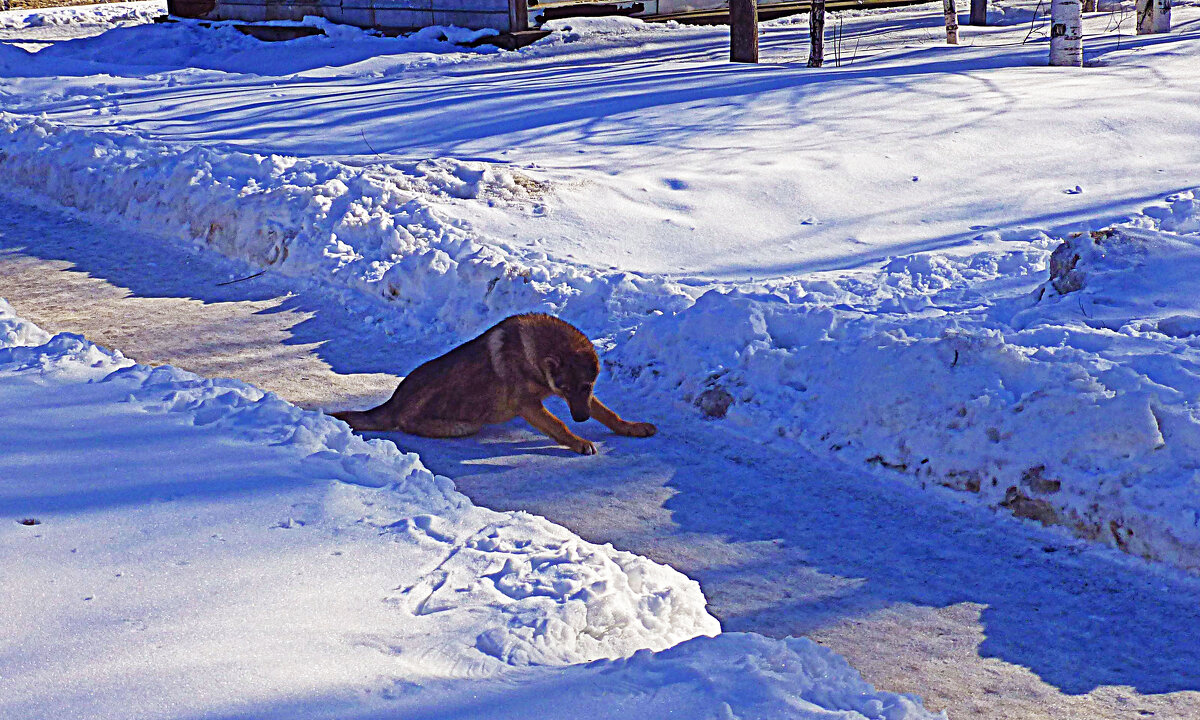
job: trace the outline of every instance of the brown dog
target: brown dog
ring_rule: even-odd
[[[474,434],[484,425],[505,422],[519,416],[557,442],[581,454],[595,454],[595,445],[571,432],[563,422],[546,410],[542,403],[549,396],[558,395],[567,401],[573,419],[581,423],[593,417],[620,435],[646,438],[657,431],[651,423],[625,421],[593,396],[593,387],[599,372],[599,361],[591,342],[578,329],[560,319],[542,314],[526,314],[507,318],[474,339],[422,365],[404,378],[388,401],[372,410],[331,413],[357,430],[374,431],[396,430],[427,437],[459,437]]]

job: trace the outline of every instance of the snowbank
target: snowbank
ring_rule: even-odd
[[[527,716],[530,706],[555,707],[561,717],[595,717],[590,700],[663,718],[682,704],[703,718],[731,712],[743,717],[931,718],[912,697],[874,692],[841,658],[807,641],[741,636],[706,638],[719,632],[696,583],[668,567],[581,539],[537,516],[480,509],[390,442],[361,440],[339,421],[294,406],[238,381],[206,379],[171,367],[144,367],[75,335],[50,336],[20,318],[0,299],[0,468],[8,482],[0,485],[0,556],[11,581],[1,585],[0,715],[29,718],[74,716],[135,718],[221,714],[286,717],[422,710],[432,718],[476,697],[493,697],[503,717]],[[542,667],[631,656],[628,660],[575,667],[564,673]],[[513,683],[534,683],[542,697],[513,694]],[[653,652],[697,637],[661,656]]]
[[[1059,524],[1132,553],[1200,572],[1200,309],[1194,288],[1200,269],[1200,207],[1193,192],[1183,192],[1126,224],[1060,242],[1035,232],[996,240],[1011,247],[962,256],[919,255],[892,259],[879,273],[806,278],[745,290],[711,291],[679,315],[650,320],[607,360],[631,381],[671,388],[703,414],[722,417],[745,433],[769,440],[793,440],[846,460],[977,495],[983,503],[1050,524]]]
[[[284,44],[285,52],[275,43],[261,41],[237,30],[238,21],[206,22],[184,20],[147,28],[135,26],[165,12],[165,6],[155,3],[148,6],[130,6],[123,15],[113,13],[101,19],[112,27],[100,36],[57,42],[34,53],[12,54],[12,60],[0,67],[8,77],[39,76],[49,72],[63,75],[103,73],[117,75],[182,71],[174,83],[187,82],[191,74],[215,71],[261,76],[284,76],[311,70],[328,73],[338,68],[383,58],[394,71],[434,64],[453,64],[475,57],[501,53],[500,47],[488,45],[471,48],[457,43],[469,43],[496,31],[478,31],[450,26],[432,26],[403,37],[384,37],[353,26],[335,24],[321,18],[308,17],[302,22],[273,21],[271,25],[292,24],[320,27],[325,33],[294,39]],[[71,16],[49,11],[43,16],[13,16],[9,21],[17,27],[36,27],[52,23],[61,28],[80,27]],[[369,74],[377,63],[368,62],[351,73]],[[137,46],[137,54],[123,53],[124,47]]]
[[[0,175],[38,200],[52,202],[153,234],[190,238],[224,254],[295,277],[316,277],[381,298],[397,311],[390,319],[406,329],[464,335],[513,312],[535,310],[567,315],[586,328],[602,329],[610,318],[681,309],[692,302],[684,287],[661,278],[618,272],[600,273],[508,247],[502,242],[481,238],[465,223],[455,219],[454,203],[458,200],[506,205],[514,213],[536,213],[538,195],[546,189],[537,179],[510,167],[448,159],[354,167],[329,160],[257,155],[216,148],[179,149],[130,134],[73,129],[45,121],[0,114]]]
[[[152,22],[156,17],[166,14],[166,3],[157,0],[139,2],[117,3],[49,8],[36,10],[15,10],[0,12],[0,30],[35,28],[50,26],[83,26],[141,24]]]
[[[646,715],[633,713],[626,705],[610,700],[590,704],[586,716],[590,720],[621,720],[632,717],[735,718],[750,720],[861,720],[865,718],[892,720],[939,717],[945,720],[945,713],[929,714],[910,696],[880,693],[865,685],[843,658],[805,638],[770,639],[751,633],[724,633],[714,638],[702,638],[681,644],[661,653],[640,652],[627,659],[567,670],[565,681],[587,683],[611,693],[612,682],[603,675],[619,677],[626,683],[624,692],[646,698]]]
[[[858,463],[975,494],[987,505],[1073,530],[1131,552],[1200,572],[1200,498],[1192,481],[1200,438],[1197,411],[1195,305],[1186,289],[1196,234],[1196,205],[1191,192],[1174,196],[1083,254],[1074,273],[1090,273],[1092,283],[1075,293],[1043,292],[1057,241],[1034,229],[978,238],[989,250],[966,255],[924,254],[894,258],[876,272],[822,273],[767,283],[686,284],[667,278],[576,266],[482,236],[458,216],[457,202],[490,203],[514,214],[535,213],[546,185],[512,167],[445,159],[355,167],[329,160],[256,155],[214,148],[177,149],[128,134],[75,129],[10,115],[0,117],[0,175],[38,197],[150,233],[191,238],[218,252],[299,278],[315,278],[366,293],[384,302],[383,322],[398,332],[433,332],[465,337],[512,312],[539,310],[561,315],[604,341],[606,365],[647,390],[702,408],[766,439],[792,441]]]

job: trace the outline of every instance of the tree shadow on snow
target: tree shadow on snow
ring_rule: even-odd
[[[742,99],[771,92],[787,107],[788,122],[798,122],[830,102],[849,113],[838,93],[815,89],[833,82],[862,98],[877,93],[908,93],[910,115],[923,107],[922,96],[936,97],[945,89],[932,79],[949,75],[986,80],[986,70],[1046,65],[1046,42],[1010,47],[946,47],[935,45],[887,52],[880,63],[864,59],[848,66],[811,69],[792,56],[807,47],[806,27],[775,27],[763,37],[764,54],[776,51],[788,61],[750,66],[724,63],[728,40],[724,36],[654,35],[646,46],[620,45],[594,57],[549,54],[521,57],[519,62],[471,62],[427,72],[385,73],[383,77],[303,77],[293,68],[283,75],[233,75],[202,85],[205,103],[194,103],[197,86],[109,89],[101,98],[134,113],[130,122],[117,115],[104,118],[118,128],[127,123],[151,138],[233,143],[250,150],[280,150],[261,146],[261,137],[287,138],[284,151],[298,155],[323,154],[373,155],[379,153],[468,156],[498,152],[516,141],[533,145],[575,124],[580,148],[604,149],[614,128],[622,130],[622,144],[652,143],[658,147],[688,148],[690,140],[711,128],[682,122],[689,114],[669,113],[651,122],[652,111],[676,105],[728,103],[720,108],[723,124],[733,128],[746,121],[762,126],[761,110]],[[1110,54],[1195,39],[1195,31],[1182,26],[1169,35],[1096,37],[1088,46],[1088,62],[1103,62]],[[53,98],[21,108],[25,113],[93,112],[97,97]],[[40,60],[25,62],[16,74],[53,77],[73,72],[44,49],[45,68],[39,69]],[[949,120],[936,102],[928,115],[911,120],[929,133]],[[135,118],[141,106],[177,108],[169,118],[146,123]],[[936,29],[941,17],[909,18],[903,26]],[[121,73],[121,69],[84,63],[77,74]],[[911,126],[880,130],[879,143],[911,131]],[[131,68],[125,75],[135,78],[172,67]],[[854,106],[868,113],[872,103],[862,101]],[[70,43],[52,52],[69,56]],[[971,122],[986,123],[986,116],[971,115]],[[613,82],[620,82],[621,93],[613,93]],[[878,20],[882,30],[895,22]],[[194,61],[181,56],[180,68]]]

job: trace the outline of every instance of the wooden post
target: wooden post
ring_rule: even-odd
[[[958,44],[958,24],[957,13],[954,0],[943,0],[947,43],[950,44]]]
[[[529,29],[528,16],[528,0],[509,0],[509,32],[514,33],[524,31]]]
[[[730,39],[730,62],[758,63],[759,59],[757,20],[757,0],[730,0],[729,5]]]
[[[986,26],[987,22],[986,18],[987,0],[971,0],[968,24],[974,26]]]
[[[823,63],[823,53],[824,49],[823,42],[825,18],[825,0],[812,0],[810,7],[810,56],[808,62],[808,67],[821,67]]]

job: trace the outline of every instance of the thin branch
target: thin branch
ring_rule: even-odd
[[[261,276],[267,272],[265,269],[254,274],[244,277],[224,282],[218,283],[217,282],[217,286],[224,286],[252,279]]]
[[[374,153],[376,158],[380,160],[384,160],[380,154],[374,149],[366,138],[364,131],[360,128],[360,134],[364,142],[372,153]]]

